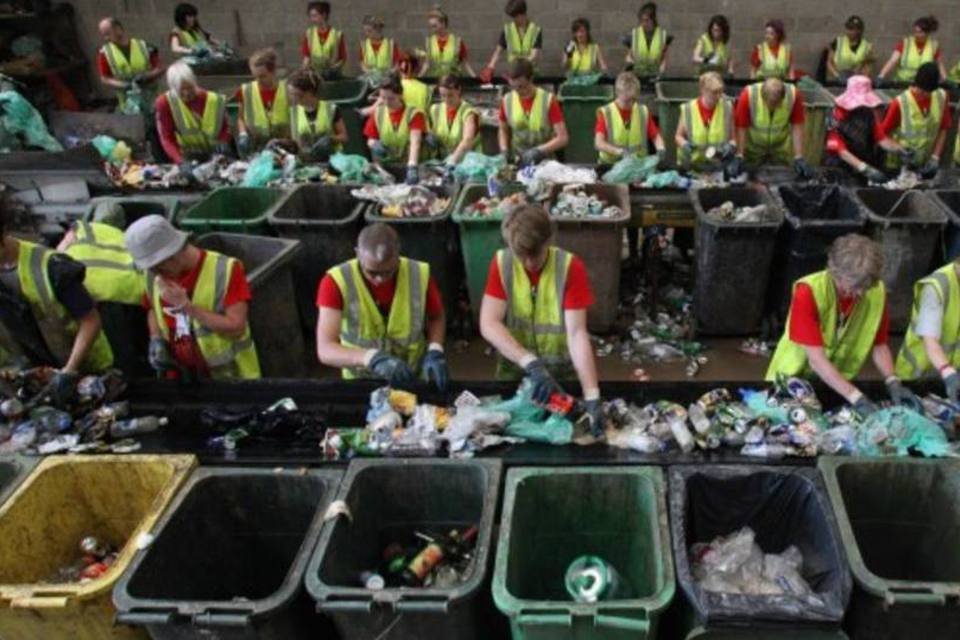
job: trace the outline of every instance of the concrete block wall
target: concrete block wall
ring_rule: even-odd
[[[731,21],[733,46],[738,76],[747,75],[750,47],[761,41],[764,22],[771,18],[782,18],[795,52],[797,67],[811,73],[815,72],[820,50],[841,31],[847,16],[856,13],[865,18],[868,38],[873,42],[880,59],[885,62],[895,42],[910,32],[912,22],[921,15],[935,14],[942,22],[938,35],[949,69],[960,56],[960,21],[956,0],[923,0],[915,4],[901,0],[688,0],[665,0],[659,3],[659,21],[674,37],[667,72],[680,75],[692,69],[690,60],[695,43],[713,13],[724,13]],[[299,63],[299,39],[308,22],[305,14],[306,0],[191,0],[199,7],[201,21],[207,30],[233,44],[243,55],[263,46],[275,46],[288,68]],[[527,0],[530,14],[544,29],[544,73],[559,74],[561,50],[569,38],[569,24],[574,18],[584,16],[591,20],[594,37],[601,44],[612,69],[621,69],[625,52],[619,40],[636,25],[636,12],[642,1],[604,0]],[[167,41],[177,0],[71,0],[77,10],[81,40],[92,58],[100,43],[96,23],[107,14],[120,18],[132,33],[159,47],[166,62],[170,60]],[[357,73],[357,47],[362,16],[372,12],[385,18],[387,33],[406,48],[421,47],[427,31],[425,13],[435,4],[435,0],[333,0],[332,22],[345,31],[348,42],[348,73]],[[506,17],[502,11],[505,0],[446,0],[439,3],[451,17],[451,28],[466,40],[474,67],[478,69],[488,60]]]

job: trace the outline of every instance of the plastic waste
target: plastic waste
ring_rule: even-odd
[[[614,184],[629,184],[637,182],[643,182],[650,175],[655,172],[659,161],[656,156],[639,157],[634,155],[628,155],[615,163],[602,177],[603,182]]]
[[[49,132],[40,113],[25,98],[15,91],[0,91],[0,126],[8,132],[21,136],[27,147],[32,147],[54,152],[63,150],[62,146]],[[2,151],[10,151],[7,147]]]
[[[586,603],[593,603],[617,599],[626,599],[626,584],[616,569],[604,559],[594,555],[587,555],[576,558],[569,566],[565,575],[565,586],[568,593],[575,602]]]
[[[263,187],[273,180],[279,179],[282,175],[282,171],[275,169],[275,161],[274,152],[267,150],[258,153],[250,163],[244,178],[242,185],[246,187]]]
[[[486,182],[492,176],[496,175],[505,165],[504,159],[501,155],[488,156],[478,152],[467,152],[454,170],[454,178],[461,183],[474,182]]]

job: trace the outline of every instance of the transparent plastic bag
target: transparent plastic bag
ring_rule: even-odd
[[[630,184],[636,182],[643,182],[651,174],[655,172],[659,161],[656,156],[639,157],[634,155],[630,155],[615,163],[602,177],[603,182],[614,184]]]
[[[502,156],[488,156],[478,152],[468,152],[454,170],[454,178],[461,182],[486,182],[488,178],[496,174],[505,164],[504,160]]]
[[[1,91],[0,96],[0,109],[3,114],[0,118],[0,123],[7,132],[21,136],[29,147],[36,147],[50,152],[63,151],[63,147],[49,132],[40,113],[25,98],[15,91]]]
[[[243,180],[242,186],[247,187],[262,187],[267,185],[270,181],[280,177],[282,172],[274,168],[274,154],[270,151],[262,151],[251,161]]]

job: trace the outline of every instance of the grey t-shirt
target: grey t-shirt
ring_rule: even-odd
[[[920,302],[915,329],[915,333],[922,338],[932,338],[940,340],[941,336],[944,311],[943,304],[934,286],[927,284],[921,291]]]

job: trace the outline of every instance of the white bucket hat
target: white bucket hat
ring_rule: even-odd
[[[125,244],[137,267],[142,270],[149,270],[176,254],[187,244],[188,234],[175,228],[165,219],[159,215],[149,215],[141,218],[129,226],[125,233]]]

